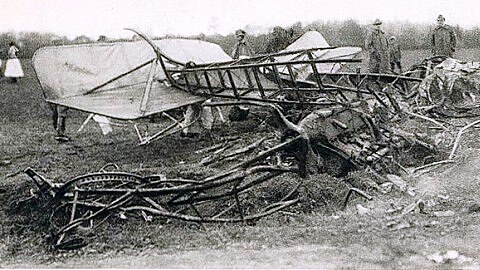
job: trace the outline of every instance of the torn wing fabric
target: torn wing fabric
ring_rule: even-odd
[[[98,123],[101,129],[103,135],[106,135],[112,132],[113,132],[113,130],[110,122],[108,118],[104,116],[98,115],[94,115],[93,118],[94,121]]]
[[[308,31],[282,51],[283,52],[302,50],[317,48],[326,48],[330,46],[321,33],[314,31]],[[362,49],[359,47],[340,47],[331,49],[311,50],[313,59],[325,60],[336,59],[334,60],[345,59],[352,59],[360,53]],[[338,71],[341,67],[341,63],[317,63],[316,67],[319,73],[333,73]],[[295,55],[280,56],[275,58],[277,62],[298,61],[310,60],[308,54],[304,53],[293,54]],[[313,71],[311,66],[307,64],[299,66],[295,69],[296,79],[305,80]],[[281,69],[282,73],[289,73],[286,67]]]
[[[480,95],[480,62],[464,62],[452,58],[448,58],[433,68],[432,73],[425,77],[418,87],[419,97],[425,98],[431,103],[436,104],[446,102],[451,104],[464,105],[469,105],[476,102],[476,96]]]
[[[320,32],[316,31],[308,31],[283,50],[286,51],[290,51],[302,49],[307,49],[315,47],[318,48],[325,48],[330,46],[326,40]]]
[[[145,41],[129,42],[103,43],[48,47],[40,48],[35,54],[33,60],[33,65],[47,101],[53,103],[85,111],[120,119],[135,119],[179,107],[203,101],[204,98],[195,96],[174,88],[162,82],[166,78],[162,67],[158,64],[152,87],[145,110],[141,110],[142,101],[151,64],[148,62],[154,60],[156,56],[152,48]],[[227,61],[232,59],[218,45],[198,40],[172,39],[154,41],[167,57],[180,63],[186,63],[192,61],[199,64],[204,63]],[[101,87],[100,86],[121,75],[126,73],[138,67],[138,69]],[[168,64],[167,68],[173,65]]]

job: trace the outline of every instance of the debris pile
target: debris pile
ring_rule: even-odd
[[[419,106],[429,106],[423,109],[442,115],[451,116],[473,116],[478,115],[478,109],[477,98],[480,93],[480,62],[463,62],[452,58],[448,58],[434,67],[426,76],[418,88],[418,96],[415,100]]]
[[[467,63],[448,58],[434,66],[435,61],[444,59],[431,59],[425,62],[427,66],[423,68],[425,78],[417,79],[400,76],[365,74],[324,74],[322,78],[325,87],[334,86],[338,91],[318,96],[316,102],[326,100],[338,103],[331,106],[302,110],[303,116],[297,124],[281,114],[291,114],[276,108],[276,114],[283,124],[283,129],[294,134],[299,134],[309,145],[306,149],[310,149],[316,156],[313,160],[318,164],[319,157],[323,158],[323,167],[338,167],[336,175],[343,176],[351,169],[370,168],[380,173],[398,174],[409,166],[421,168],[430,164],[438,165],[450,162],[459,146],[461,136],[467,129],[477,125],[479,121],[473,121],[457,131],[456,125],[445,119],[438,119],[438,117],[455,117],[477,116],[479,107],[476,98],[480,93],[480,63],[472,62]],[[339,163],[333,164],[328,161],[333,155]],[[315,167],[310,164],[304,166],[310,169]]]
[[[295,99],[295,103],[278,100],[275,103],[243,100],[242,105],[259,106],[264,112],[266,107],[272,116],[272,124],[282,135],[272,132],[272,137],[266,137],[233,150],[231,141],[237,141],[238,137],[199,151],[195,154],[206,154],[199,162],[200,166],[230,164],[220,172],[200,179],[175,178],[171,180],[162,175],[141,176],[117,171],[105,171],[83,175],[62,183],[53,183],[29,168],[25,171],[35,182],[42,195],[55,204],[51,216],[51,223],[54,228],[54,243],[57,248],[78,248],[86,243],[75,237],[77,229],[92,227],[114,215],[123,219],[133,216],[150,221],[153,216],[200,223],[211,222],[252,222],[296,204],[299,200],[298,190],[303,180],[312,174],[325,173],[343,177],[351,171],[364,169],[393,178],[402,171],[409,173],[406,168],[417,167],[413,171],[436,165],[451,162],[464,131],[480,122],[474,121],[460,130],[456,137],[450,126],[432,118],[431,110],[422,110],[419,101],[423,98],[437,107],[455,104],[447,101],[445,93],[452,97],[459,82],[475,81],[473,74],[467,81],[455,71],[451,76],[447,67],[458,67],[458,63],[448,60],[423,80],[394,75],[324,74],[323,83],[312,86],[310,82],[296,82],[291,87],[303,87],[293,96],[277,94],[286,100]],[[280,175],[297,174],[301,177],[291,177],[290,187],[280,186],[276,181]],[[343,207],[354,192],[367,199],[373,198],[357,187],[349,188]],[[449,91],[440,93],[442,98],[437,100],[434,90],[436,84]],[[266,182],[273,182],[280,187],[274,192],[265,188]],[[475,93],[467,93],[465,97],[475,101]],[[452,147],[449,158],[444,160],[450,147]],[[469,70],[478,70],[474,64]],[[470,73],[461,67],[460,71]]]
[[[276,153],[278,148],[261,152],[254,157],[246,160],[231,169],[200,180],[179,178],[175,179],[168,179],[162,175],[154,175],[143,177],[133,174],[115,171],[104,171],[79,176],[64,183],[54,183],[35,172],[33,169],[27,168],[24,172],[32,178],[40,191],[41,196],[53,204],[50,220],[53,231],[54,247],[61,249],[72,249],[81,247],[86,244],[80,239],[76,237],[78,229],[94,227],[114,215],[124,218],[128,216],[135,216],[150,221],[154,215],[165,219],[175,219],[199,223],[220,222],[254,222],[263,217],[274,213],[294,204],[299,200],[293,197],[301,182],[296,182],[290,187],[285,186],[281,189],[285,194],[262,192],[263,185],[275,177],[288,173],[296,173],[296,166],[286,166],[282,164],[269,164],[258,161]]]
[[[349,171],[368,167],[380,173],[397,173],[406,167],[423,165],[424,158],[431,156],[442,157],[445,150],[432,139],[439,134],[438,130],[429,130],[414,120],[421,118],[441,127],[440,134],[446,130],[442,124],[431,118],[411,112],[411,108],[400,93],[395,83],[387,83],[382,85],[377,80],[374,85],[366,86],[380,88],[367,93],[344,92],[335,96],[337,104],[319,109],[302,109],[303,117],[296,124],[285,115],[292,114],[292,109],[287,111],[275,106],[273,112],[277,119],[277,125],[286,133],[294,136],[300,135],[308,146],[296,148],[305,150],[304,157],[298,159],[303,169],[315,170],[316,167],[323,167],[319,170],[332,172],[331,168],[336,168],[333,174],[339,176],[345,176]],[[314,163],[306,164],[313,159]],[[310,159],[308,155],[313,155]]]

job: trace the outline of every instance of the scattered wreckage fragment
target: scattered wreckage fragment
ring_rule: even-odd
[[[286,208],[298,202],[296,195],[301,179],[290,186],[286,185],[278,190],[271,190],[264,187],[267,182],[281,175],[299,171],[296,166],[279,163],[271,164],[266,158],[293,144],[298,139],[292,139],[273,148],[261,152],[230,169],[202,179],[168,179],[160,174],[144,177],[129,173],[113,171],[114,172],[103,171],[79,176],[64,183],[54,183],[39,175],[33,169],[27,168],[24,172],[32,178],[43,196],[53,204],[50,220],[53,230],[55,248],[72,249],[81,247],[86,244],[78,239],[76,232],[84,227],[91,228],[114,216],[124,218],[128,215],[151,220],[151,216],[200,223],[219,222],[223,223],[242,222],[252,222]]]
[[[401,164],[400,157],[411,150],[417,155],[417,159],[434,154],[438,151],[437,147],[424,135],[414,132],[406,131],[403,126],[406,115],[402,118],[397,114],[382,110],[373,110],[376,112],[370,112],[370,108],[367,102],[356,102],[347,106],[339,106],[315,110],[302,119],[297,125],[285,118],[280,110],[276,109],[278,116],[284,124],[283,128],[287,133],[300,134],[306,146],[298,147],[305,150],[299,161],[303,169],[330,173],[339,176],[344,176],[350,171],[369,167],[380,173],[397,173],[404,168],[415,164]]]
[[[479,107],[477,98],[480,94],[480,62],[465,62],[452,58],[436,57],[432,60],[428,59],[421,65],[415,68],[424,76],[422,81],[416,90],[418,94],[415,98],[415,104],[418,110],[447,117],[466,117],[477,116]]]
[[[480,62],[467,62],[443,56],[435,56],[427,59],[412,67],[407,71],[398,77],[402,79],[401,85],[408,81],[402,78],[409,78],[413,84],[408,83],[396,92],[402,94],[403,100],[411,106],[410,112],[424,112],[450,117],[475,116],[475,113],[462,115],[462,113],[473,111],[478,108],[477,96],[480,94]],[[457,112],[457,114],[448,113],[453,111]]]

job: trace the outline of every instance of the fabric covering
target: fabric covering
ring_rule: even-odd
[[[418,89],[420,97],[427,99],[431,103],[444,103],[448,105],[452,104],[465,106],[466,105],[472,105],[476,103],[476,97],[480,95],[480,62],[463,62],[452,58],[448,58],[433,68],[430,74],[421,82]]]
[[[93,89],[155,58],[155,54],[152,48],[144,41],[131,42],[105,43],[49,47],[40,48],[33,57],[33,65],[48,102],[62,105],[119,119],[134,119],[147,116],[156,113],[202,101],[204,98],[192,95],[172,87],[162,82],[166,77],[160,65],[157,67],[146,109],[143,113],[140,109],[151,64],[145,66],[92,92]],[[198,64],[233,60],[218,45],[198,40],[174,39],[167,39],[154,41],[166,56],[175,61],[185,63],[192,61]]]
[[[285,49],[286,52],[313,48],[325,48],[330,46],[321,33],[314,31],[308,31]],[[339,47],[337,48],[311,51],[314,59],[321,59],[325,60],[332,59],[352,59],[363,50],[359,47]],[[333,73],[338,71],[341,67],[341,63],[318,63],[316,66],[319,73]],[[301,68],[296,67],[297,79],[301,80],[305,80],[313,71],[310,65],[305,65],[300,67]],[[276,57],[276,60],[280,62],[296,60],[309,60],[308,55],[304,54],[298,54],[296,55],[292,55]],[[286,73],[288,72],[285,66],[280,72]]]

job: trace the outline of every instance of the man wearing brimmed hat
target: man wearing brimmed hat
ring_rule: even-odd
[[[237,37],[237,42],[232,52],[232,56],[234,59],[238,59],[247,58],[253,56],[253,52],[248,44],[245,40],[245,37],[246,33],[244,30],[240,29],[235,31],[236,39]]]
[[[457,40],[455,32],[453,28],[445,23],[445,19],[441,14],[437,18],[437,26],[433,31],[431,36],[431,40],[432,52],[434,56],[440,56],[453,57],[453,53],[455,52],[455,48],[457,43]]]
[[[388,46],[388,42],[385,33],[381,30],[381,26],[382,22],[377,18],[373,23],[373,28],[371,32],[367,36],[365,43],[365,48],[369,54],[369,64],[368,68],[370,73],[388,73],[390,70],[390,66]]]

